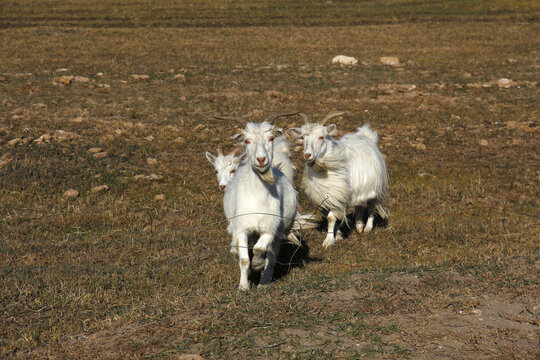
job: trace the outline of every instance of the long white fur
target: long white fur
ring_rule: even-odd
[[[236,246],[239,259],[240,275],[239,289],[245,291],[249,289],[248,272],[250,268],[250,262],[248,250],[248,236],[259,236],[253,248],[253,258],[251,266],[256,271],[264,269],[259,285],[271,283],[276,258],[278,254],[282,239],[286,238],[293,225],[297,207],[297,196],[293,185],[280,169],[272,165],[274,150],[273,138],[281,135],[281,129],[277,129],[267,122],[258,124],[248,122],[242,133],[235,138],[246,147],[246,161],[239,166],[234,177],[229,182],[224,193],[224,206],[225,214],[229,222],[228,230],[232,237],[232,243]]]
[[[315,123],[308,123],[297,129],[290,129],[294,135],[303,139],[304,149],[304,157],[307,161],[302,182],[302,188],[311,202],[328,211],[328,233],[323,243],[324,247],[332,246],[341,236],[340,232],[335,229],[337,220],[344,221],[346,217],[347,211],[352,209],[356,210],[356,227],[359,232],[363,231],[368,232],[372,231],[374,218],[377,212],[382,218],[388,217],[384,205],[387,195],[387,174],[385,161],[377,146],[378,134],[367,125],[357,129],[357,133],[351,133],[344,136],[339,140],[332,138],[336,131],[336,126],[332,124],[327,126]],[[362,208],[367,208],[368,214],[368,220],[365,225],[362,220]]]

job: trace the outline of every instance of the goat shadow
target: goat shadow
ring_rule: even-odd
[[[299,247],[289,243],[284,240],[281,246],[274,269],[273,278],[273,282],[277,281],[286,276],[292,269],[299,268],[304,268],[308,264],[312,262],[320,262],[321,258],[314,258],[309,255],[310,249],[306,243],[302,241],[302,245]],[[259,284],[262,273],[263,272],[251,271],[248,278],[252,284]],[[251,249],[249,251],[250,260],[253,256],[253,253]]]

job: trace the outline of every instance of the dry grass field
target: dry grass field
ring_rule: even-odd
[[[174,1],[22,1],[3,1],[0,7],[0,316],[0,358],[43,359],[533,359],[539,358],[540,174],[540,4],[533,0],[469,1]],[[238,293],[238,262],[230,253],[220,190],[204,152],[232,148],[235,123],[215,119],[212,115],[236,115],[255,121],[277,112],[302,111],[316,118],[336,109],[348,112],[334,121],[343,135],[368,121],[380,134],[379,145],[388,163],[390,183],[390,223],[371,234],[352,233],[330,250],[322,249],[323,232],[305,232],[302,248],[283,247],[275,280],[271,286]],[[340,53],[358,58],[356,66],[331,65],[331,59]],[[292,156],[297,169],[297,189],[304,164],[299,151]],[[301,125],[299,117],[278,119],[283,128]],[[317,211],[299,192],[301,212]],[[387,55],[399,58],[399,66],[386,65],[379,60]]]

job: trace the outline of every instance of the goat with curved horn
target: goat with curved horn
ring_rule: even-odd
[[[331,112],[323,117],[318,123],[321,125],[325,125],[326,122],[332,119],[343,115],[347,113],[345,112]]]

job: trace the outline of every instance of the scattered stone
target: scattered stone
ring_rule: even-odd
[[[122,135],[123,131],[124,130],[118,129],[117,129],[114,131],[116,135]]]
[[[71,198],[77,198],[75,197],[79,196],[79,192],[77,190],[73,189],[68,189],[63,195],[64,197]]]
[[[401,65],[399,62],[399,61],[398,57],[380,57],[379,61],[385,65],[394,66],[396,67]]]
[[[204,124],[200,124],[194,127],[194,131],[198,131],[204,129],[205,127],[205,125]]]
[[[147,163],[148,165],[153,166],[157,165],[157,159],[153,158],[147,158]]]
[[[179,144],[183,144],[185,142],[185,138],[183,137],[178,137],[174,139],[174,142]]]
[[[58,69],[54,72],[66,72],[69,70],[66,68],[61,68],[59,69]]]
[[[103,151],[103,149],[99,147],[95,147],[88,149],[87,153],[91,154],[95,154]]]
[[[134,176],[134,180],[140,180],[145,178],[146,176],[142,174],[139,174]]]
[[[92,155],[93,158],[98,159],[103,158],[107,156],[108,156],[108,152],[106,151],[101,151],[103,152],[99,152]]]
[[[163,179],[163,175],[160,175],[154,174],[153,173],[146,177],[149,180],[159,180]]]
[[[489,143],[488,144],[488,140],[484,139],[481,139],[480,141],[479,139],[479,145],[483,146],[487,146]]]
[[[185,75],[183,74],[177,74],[172,78],[175,80],[185,80]]]
[[[75,133],[62,130],[57,130],[57,131],[54,135],[54,140],[56,140],[58,142],[62,142],[67,140],[71,140],[80,137],[81,136]]]
[[[101,72],[99,72],[95,75],[99,77],[101,77],[105,75]]]
[[[70,120],[73,122],[76,123],[82,123],[84,120],[85,119],[81,116],[77,116],[79,117],[76,117]]]
[[[140,75],[134,74],[130,76],[132,77],[130,78],[132,78],[136,80],[148,80],[150,77],[147,75]]]
[[[358,61],[356,58],[348,56],[342,55],[336,55],[332,60],[332,64],[350,65],[354,65],[358,63]]]
[[[427,149],[426,145],[420,142],[412,142],[411,145],[413,148],[424,151],[425,150]]]
[[[107,89],[111,87],[109,84],[98,84],[98,87],[105,88]]]
[[[73,81],[76,82],[80,82],[85,83],[90,82],[90,79],[88,77],[80,76],[74,76]]]
[[[505,78],[501,78],[497,80],[497,84],[499,87],[500,88],[509,88],[516,85],[511,79]]]
[[[100,186],[96,186],[91,189],[92,193],[97,193],[103,191],[109,190],[109,186],[107,185],[98,185]]]
[[[15,138],[11,140],[7,143],[8,145],[9,146],[16,146],[18,144],[23,142],[23,139],[21,138]]]
[[[73,76],[63,76],[59,78],[58,77],[58,82],[64,85],[69,85],[71,84],[73,80]]]
[[[53,138],[51,134],[46,133],[42,135],[37,139],[33,141],[39,145],[41,145],[45,143],[49,143],[52,139]]]
[[[154,140],[155,138],[154,136],[150,135],[144,138],[145,140],[150,142]]]
[[[163,194],[157,194],[156,196],[155,194],[154,200],[157,201],[164,201],[165,199],[165,195]]]

